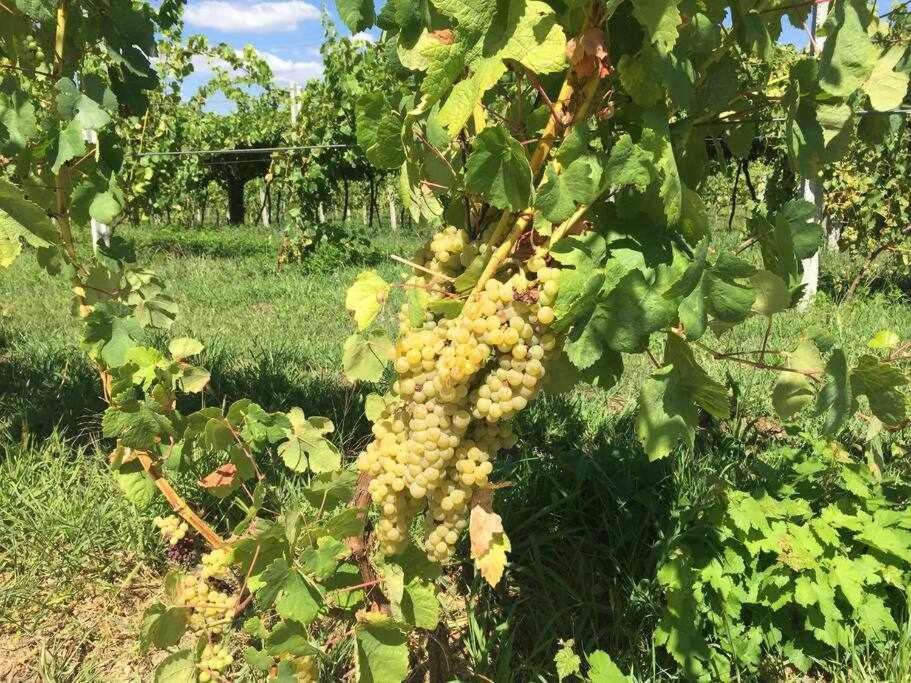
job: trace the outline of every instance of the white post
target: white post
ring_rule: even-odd
[[[801,299],[798,305],[798,309],[803,310],[807,308],[815,296],[818,290],[819,272],[819,250],[813,256],[802,260],[803,273],[801,283],[805,288]],[[816,54],[822,51],[825,40],[825,36],[818,36],[818,28],[825,23],[828,11],[828,0],[813,5],[811,13],[810,42],[809,46],[810,54]],[[817,178],[803,179],[803,198],[816,206],[816,219],[822,225],[824,220],[823,207],[823,197],[821,184]]]
[[[391,187],[387,191],[388,203],[388,207],[391,227],[393,232],[397,232],[398,228],[396,207],[394,199],[394,193]]]
[[[318,219],[321,224],[325,223],[326,220],[325,215],[324,206],[322,202],[319,202],[317,207],[318,213]]]
[[[296,126],[300,111],[300,104],[299,100],[300,90],[300,86],[296,83],[292,83],[290,87],[290,100],[291,122],[292,126]]]
[[[270,213],[267,198],[268,200],[268,183],[264,182],[260,192],[261,212],[260,219],[264,227],[270,227]]]
[[[91,232],[91,240],[93,248],[93,252],[97,254],[99,243],[103,243],[105,247],[110,246],[111,232],[110,226],[100,222],[93,218],[90,219]],[[96,131],[92,129],[84,129],[83,134],[84,140],[90,144],[97,145],[98,140]],[[95,155],[97,159],[97,148]]]

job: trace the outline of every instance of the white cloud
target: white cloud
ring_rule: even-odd
[[[189,4],[185,11],[185,21],[189,25],[229,32],[233,31],[258,32],[292,31],[297,29],[302,22],[317,21],[321,18],[321,12],[316,6],[301,0],[284,0],[272,2],[244,2],[240,0],[201,0]]]
[[[350,38],[353,41],[362,41],[366,42],[371,43],[375,42],[375,38],[369,33],[365,31],[361,31],[352,35]]]
[[[269,52],[257,50],[257,54],[266,62],[272,71],[276,83],[288,83],[295,82],[302,83],[321,75],[323,71],[322,61],[285,59]],[[193,55],[192,60],[194,68],[194,73],[203,76],[210,74],[215,66],[219,66],[223,68],[228,68],[228,64],[222,60],[201,55]],[[242,55],[243,50],[236,50],[238,55]]]
[[[275,80],[280,83],[299,82],[304,82],[321,75],[323,71],[323,62],[305,60],[301,61],[287,60],[269,52],[259,51],[259,54],[272,70]]]

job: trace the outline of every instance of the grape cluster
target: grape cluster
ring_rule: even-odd
[[[214,680],[219,680],[223,671],[232,664],[234,660],[227,647],[219,644],[207,643],[204,647],[199,659],[198,664],[199,671],[197,678],[200,683],[207,683]]]
[[[174,515],[164,517],[158,516],[154,518],[153,522],[160,532],[162,537],[170,546],[174,546],[185,537],[190,527],[186,522]]]
[[[233,551],[229,548],[218,548],[202,555],[201,560],[201,570],[200,574],[203,579],[211,579],[209,578],[228,580],[234,577],[230,568],[233,561]]]
[[[466,267],[478,253],[470,241],[468,233],[463,229],[448,226],[434,235],[425,247],[424,258],[430,270],[449,273],[456,272],[462,267]]]
[[[31,53],[31,55],[35,62],[40,63],[45,61],[45,54],[41,46],[33,35],[28,35],[25,40],[25,49]]]
[[[190,625],[195,630],[214,632],[223,632],[233,619],[235,603],[233,597],[224,592],[211,588],[205,580],[197,576],[189,574],[181,577],[177,590],[176,603],[180,606],[191,608]]]
[[[454,319],[438,318],[426,313],[422,324],[416,326],[407,311],[400,313],[401,335],[390,353],[397,376],[392,392],[402,401],[385,411],[373,426],[373,439],[358,458],[358,469],[373,476],[368,489],[381,514],[376,529],[382,552],[393,555],[408,543],[410,523],[425,506],[429,512],[425,549],[429,558],[440,563],[449,558],[461,532],[467,527],[468,509],[475,491],[487,486],[497,452],[515,443],[508,420],[535,398],[545,372],[545,362],[557,345],[556,337],[547,330],[554,319],[553,305],[558,289],[558,270],[548,267],[542,256],[532,257],[526,269],[501,280],[488,280],[481,291],[467,300],[460,315]],[[454,235],[448,228],[431,240],[434,261],[443,263],[439,252],[448,251]]]

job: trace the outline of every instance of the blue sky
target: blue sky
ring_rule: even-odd
[[[323,39],[321,18],[324,6],[305,0],[189,0],[185,12],[184,35],[203,34],[213,44],[224,42],[239,50],[248,44],[253,45],[272,69],[278,85],[286,86],[293,82],[302,83],[321,74],[322,67],[319,49]],[[195,73],[186,80],[184,94],[189,97],[208,78],[205,63],[197,60]],[[333,2],[328,2],[325,7],[342,35],[351,35],[339,19]],[[222,110],[227,104],[215,96],[208,102],[213,110]],[[357,36],[366,40],[374,40],[379,34],[374,30]]]
[[[185,35],[203,33],[211,43],[225,42],[239,49],[248,44],[253,45],[271,66],[278,84],[301,83],[322,73],[319,49],[323,36],[320,20],[323,6],[307,0],[190,0],[185,11]],[[787,19],[783,18],[782,42],[788,42],[802,47],[807,44],[807,33],[791,26]],[[195,74],[186,80],[185,95],[190,96],[206,78],[205,64],[199,63]],[[349,33],[339,19],[333,2],[329,0],[325,7],[343,35]],[[210,107],[216,111],[228,106],[216,96],[210,100]],[[876,0],[880,15],[888,10],[892,0]],[[371,40],[376,38],[378,33],[375,29],[361,37]],[[376,0],[380,6],[384,0]]]

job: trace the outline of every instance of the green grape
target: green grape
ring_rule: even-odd
[[[235,606],[234,597],[210,587],[206,581],[200,577],[190,574],[182,577],[178,585],[176,600],[179,606],[191,608],[189,625],[195,630],[216,633],[225,631],[233,618]]]
[[[201,577],[204,579],[212,578],[227,579],[233,578],[230,568],[233,561],[233,551],[229,548],[218,548],[202,555],[201,560]]]
[[[558,271],[547,267],[542,257],[535,277],[530,280],[520,272],[503,281],[490,278],[476,297],[467,300],[459,317],[450,319],[424,314],[418,325],[405,308],[400,312],[401,335],[389,354],[398,377],[392,387],[401,404],[384,412],[373,426],[373,438],[358,458],[358,468],[372,476],[368,490],[380,513],[375,532],[382,552],[392,555],[409,543],[412,520],[422,511],[427,510],[424,548],[431,561],[446,562],[467,525],[468,513],[474,493],[488,485],[497,452],[515,442],[507,422],[536,396],[545,370],[542,362],[556,346],[556,339],[546,330],[555,317],[551,307],[537,303],[542,299],[551,304],[558,290]],[[431,240],[431,263],[438,265],[453,261],[441,253],[456,248],[457,234],[447,228]],[[427,282],[422,276],[414,276],[409,282]]]
[[[210,642],[205,645],[197,664],[199,671],[196,677],[200,683],[206,683],[210,681],[222,679],[221,674],[234,662],[233,657],[228,649],[225,645],[214,644]]]
[[[162,537],[169,545],[174,546],[185,537],[189,529],[188,524],[177,516],[171,515],[166,517],[156,516],[152,521],[158,529]]]

